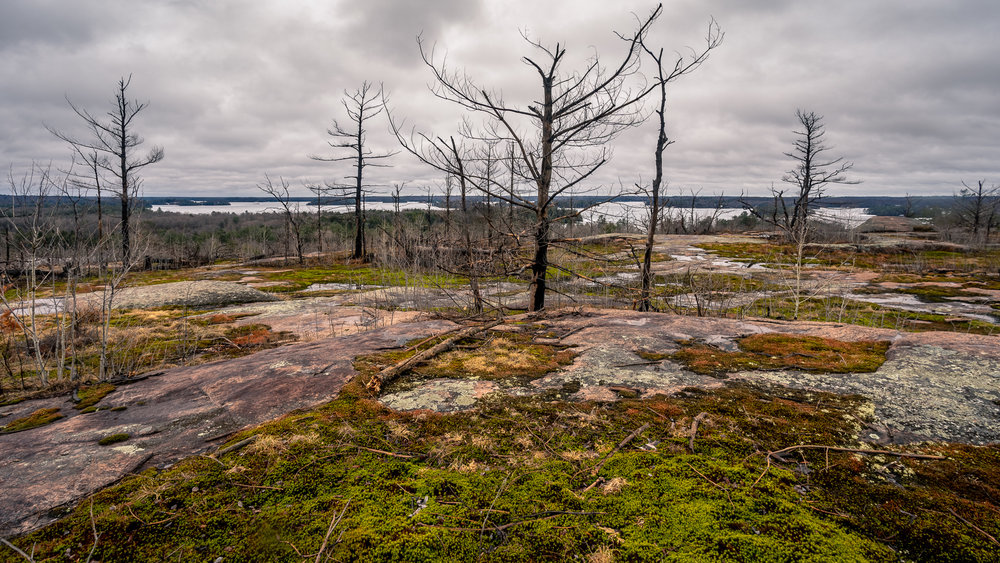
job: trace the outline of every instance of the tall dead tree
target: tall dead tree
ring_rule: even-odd
[[[146,108],[148,103],[129,99],[127,93],[131,80],[131,76],[119,80],[116,90],[112,109],[106,113],[106,118],[98,117],[68,101],[71,108],[85,123],[91,134],[89,139],[80,139],[49,127],[48,130],[61,139],[71,144],[76,152],[87,162],[108,173],[114,178],[121,208],[121,225],[122,263],[126,268],[131,262],[131,216],[134,209],[134,200],[142,181],[137,174],[144,167],[162,160],[164,156],[163,147],[154,146],[148,153],[139,153],[139,147],[145,140],[135,132],[135,122],[139,114]]]
[[[640,44],[643,50],[655,65],[657,105],[655,111],[658,129],[654,153],[654,174],[649,189],[637,186],[647,192],[649,209],[647,234],[640,274],[641,286],[638,308],[641,312],[650,310],[653,280],[652,269],[652,254],[657,228],[660,218],[661,203],[660,199],[663,182],[663,153],[668,146],[674,142],[667,137],[665,116],[667,96],[667,84],[678,77],[691,72],[697,68],[708,58],[710,51],[721,45],[724,36],[714,19],[709,24],[704,51],[696,52],[692,51],[689,58],[678,57],[673,62],[673,66],[665,59],[663,49],[654,50],[647,45],[645,38],[641,39]]]
[[[421,56],[436,78],[431,88],[437,96],[485,118],[485,130],[478,139],[495,144],[508,143],[515,149],[510,164],[521,180],[532,185],[532,195],[522,195],[493,184],[479,183],[490,197],[527,210],[533,215],[531,257],[528,266],[531,272],[529,310],[544,309],[552,225],[566,218],[552,214],[554,199],[584,185],[608,160],[610,153],[606,145],[624,130],[641,122],[644,117],[638,103],[658,86],[656,82],[629,87],[629,81],[639,70],[641,41],[663,10],[659,5],[632,33],[618,36],[625,40],[624,50],[611,65],[605,65],[595,54],[580,72],[566,72],[562,67],[567,52],[561,43],[550,46],[525,38],[538,55],[522,58],[534,76],[539,89],[534,100],[519,103],[507,102],[499,90],[482,87],[465,73],[453,71],[420,43]]]
[[[334,139],[327,142],[332,148],[350,153],[346,156],[336,156],[326,157],[315,155],[309,157],[315,160],[329,162],[350,161],[354,166],[354,174],[345,178],[352,180],[351,184],[334,184],[330,186],[341,189],[345,195],[353,190],[355,225],[355,237],[352,258],[361,259],[365,257],[365,229],[363,209],[363,191],[368,186],[364,182],[365,169],[369,167],[383,167],[387,165],[377,163],[392,156],[397,152],[383,152],[377,153],[367,145],[366,123],[384,112],[384,100],[381,85],[376,92],[373,84],[365,81],[360,88],[351,92],[345,91],[342,102],[350,122],[342,126],[336,119],[327,133]]]
[[[794,192],[791,196],[793,204],[790,210],[784,191],[772,186],[773,206],[769,211],[761,210],[741,199],[741,203],[745,209],[760,219],[781,231],[787,241],[795,245],[796,259],[794,266],[795,276],[793,289],[794,305],[793,318],[797,319],[802,301],[802,281],[804,250],[809,234],[809,212],[813,205],[823,197],[825,189],[831,184],[859,184],[857,180],[848,179],[846,174],[853,166],[853,162],[847,162],[842,158],[829,158],[826,153],[832,148],[825,141],[825,128],[823,117],[813,112],[795,111],[801,130],[794,131],[796,138],[793,151],[784,154],[794,161],[794,167],[782,177],[782,182],[791,185]]]

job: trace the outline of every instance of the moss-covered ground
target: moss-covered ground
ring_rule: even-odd
[[[256,435],[248,446],[221,456],[189,458],[164,471],[148,470],[94,495],[60,523],[13,541],[41,561],[85,559],[91,548],[99,561],[171,560],[288,561],[532,561],[598,560],[625,561],[998,561],[1000,551],[990,538],[999,535],[1000,448],[927,445],[920,452],[947,456],[943,461],[801,449],[767,461],[767,452],[802,443],[854,447],[862,410],[860,398],[734,386],[712,394],[693,390],[675,396],[608,404],[554,403],[520,399],[487,402],[475,411],[449,415],[392,412],[369,398],[354,383],[334,402],[307,412],[299,412],[232,438],[232,443]],[[643,425],[649,426],[617,451],[614,447]],[[690,423],[703,411],[696,437],[691,442]],[[17,561],[13,551],[0,551],[3,560]]]
[[[938,314],[903,310],[839,296],[824,296],[804,300],[800,303],[798,320],[841,323],[918,332],[927,331],[957,332],[992,335],[1000,333],[1000,326],[982,320]],[[794,303],[791,297],[764,297],[754,300],[750,305],[729,309],[724,313],[734,316],[760,317],[793,320]]]
[[[60,408],[43,408],[35,411],[27,416],[10,421],[5,425],[0,427],[0,434],[6,434],[28,430],[49,424],[64,417],[59,412]]]
[[[747,336],[738,340],[739,351],[725,351],[707,344],[696,342],[686,342],[678,351],[666,356],[681,363],[696,373],[716,375],[747,370],[767,370],[790,369],[826,373],[858,373],[873,372],[885,362],[889,341],[864,341],[848,342],[825,338],[810,336],[770,333]],[[639,353],[650,360],[656,354]]]
[[[106,396],[116,389],[114,385],[107,383],[97,383],[99,384],[81,386],[78,390],[78,395],[79,401],[73,408],[83,411],[92,408]]]

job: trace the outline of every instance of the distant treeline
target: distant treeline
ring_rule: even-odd
[[[954,205],[956,196],[950,195],[901,197],[891,196],[858,196],[824,197],[818,205],[824,207],[866,208],[872,215],[895,216],[932,216]],[[774,204],[772,197],[704,196],[670,196],[663,198],[666,206],[676,208],[713,208],[717,206],[725,208],[741,208],[744,202],[757,207],[768,207]],[[194,197],[165,196],[136,198],[136,206],[149,209],[159,205],[196,206],[209,205],[213,206],[252,202],[274,202],[270,197]],[[560,207],[586,207],[606,201],[610,196],[589,196],[559,197],[555,202]],[[401,195],[398,199],[399,203],[429,203],[436,207],[445,207],[445,197],[441,195]],[[44,206],[64,206],[70,202],[63,196],[46,196]],[[392,203],[396,201],[393,196],[371,195],[364,199],[372,203]],[[647,198],[637,195],[625,195],[614,199],[621,202],[644,202]],[[117,208],[116,198],[104,197],[102,204],[106,210],[113,213]],[[324,197],[320,202],[325,206],[344,204],[344,198]],[[291,197],[292,201],[313,205],[317,203],[316,196]],[[96,198],[84,197],[77,200],[77,205],[85,207],[96,206]],[[12,204],[12,195],[0,193],[0,204],[9,208]],[[487,202],[485,196],[468,196],[467,200],[474,205]],[[785,198],[789,206],[794,204],[793,198]],[[21,206],[25,203],[24,198],[18,197]]]

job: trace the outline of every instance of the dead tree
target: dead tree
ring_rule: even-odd
[[[387,165],[377,163],[392,156],[397,152],[385,152],[377,153],[368,146],[365,127],[367,122],[381,114],[385,108],[381,85],[376,92],[373,84],[365,81],[360,88],[350,92],[345,91],[342,101],[350,122],[343,126],[336,120],[327,132],[334,140],[327,142],[332,148],[349,152],[348,156],[336,156],[326,157],[315,155],[309,157],[315,160],[329,162],[351,161],[354,165],[354,174],[345,178],[352,180],[352,184],[332,184],[345,192],[353,191],[355,223],[355,237],[352,258],[361,260],[365,255],[365,228],[363,212],[363,191],[367,186],[364,182],[365,169],[369,167],[383,167]]]
[[[1000,186],[993,185],[987,186],[984,180],[979,180],[974,188],[962,181],[963,187],[956,196],[955,213],[961,227],[968,231],[972,244],[979,246],[984,245],[989,242],[992,229],[996,223],[1000,202]]]
[[[663,153],[668,146],[674,142],[667,137],[665,116],[667,93],[666,86],[671,79],[694,70],[707,59],[710,51],[720,45],[724,36],[713,19],[709,26],[706,49],[699,53],[692,53],[691,60],[678,59],[674,61],[673,71],[668,70],[662,48],[655,52],[646,44],[645,40],[641,41],[642,48],[655,64],[656,70],[658,102],[655,111],[657,119],[658,131],[654,154],[654,176],[647,191],[649,212],[647,236],[641,268],[641,292],[638,310],[646,311],[650,309],[651,290],[653,278],[651,268],[652,253],[661,205],[660,198],[663,181]]]
[[[135,121],[140,113],[147,107],[147,103],[127,98],[127,93],[131,80],[131,76],[119,79],[112,110],[107,112],[107,119],[102,119],[70,102],[70,107],[85,123],[91,134],[90,139],[79,139],[47,126],[48,130],[61,139],[71,144],[74,149],[88,164],[107,172],[115,179],[121,210],[121,225],[122,262],[125,267],[131,262],[130,221],[133,212],[134,200],[141,182],[138,173],[144,167],[162,160],[165,155],[162,147],[154,146],[148,153],[140,154],[138,148],[145,140],[135,132]]]
[[[690,58],[679,57],[674,60],[672,70],[664,57],[663,48],[655,51],[646,44],[645,38],[641,39],[640,44],[643,50],[655,65],[657,105],[654,111],[657,119],[658,131],[654,154],[654,173],[652,181],[646,192],[649,198],[648,205],[649,211],[647,235],[641,267],[641,290],[638,308],[642,311],[650,310],[651,292],[653,279],[651,267],[652,254],[661,206],[660,198],[663,181],[663,153],[668,146],[674,142],[667,137],[665,115],[667,95],[667,85],[670,81],[699,67],[708,57],[711,50],[721,45],[724,36],[714,19],[709,24],[705,49],[700,52],[691,52]]]
[[[317,250],[321,255],[323,251],[323,235],[322,212],[324,198],[331,189],[328,185],[312,184],[306,186],[316,197],[316,216]]]
[[[521,103],[507,102],[499,90],[482,87],[465,73],[451,70],[421,43],[421,56],[436,78],[431,88],[437,96],[485,118],[485,131],[479,139],[495,144],[508,143],[514,147],[510,165],[521,180],[532,185],[532,193],[523,195],[491,185],[484,185],[490,197],[527,210],[534,216],[531,230],[532,250],[528,266],[531,272],[529,310],[536,311],[544,308],[552,226],[565,218],[551,213],[555,198],[581,188],[608,160],[610,153],[606,145],[624,130],[641,122],[644,116],[638,103],[658,86],[657,81],[630,88],[629,81],[639,70],[641,41],[663,10],[659,5],[631,34],[618,36],[625,40],[625,49],[610,66],[594,55],[581,72],[565,72],[562,66],[567,51],[560,43],[549,46],[524,37],[539,54],[521,59],[537,77],[539,89],[534,100]]]
[[[288,253],[287,249],[290,239],[294,239],[297,259],[300,265],[304,263],[303,244],[301,233],[302,219],[297,203],[292,201],[288,182],[279,176],[277,185],[265,173],[265,182],[257,185],[258,189],[269,195],[281,206],[281,210],[285,218],[286,228],[286,257]]]
[[[809,234],[809,211],[823,197],[825,189],[831,184],[859,184],[857,180],[848,179],[846,173],[853,167],[853,163],[845,161],[841,158],[830,158],[825,155],[831,148],[825,141],[825,127],[821,115],[797,109],[796,116],[802,129],[794,132],[798,137],[794,143],[794,150],[784,154],[794,160],[795,166],[782,177],[783,182],[791,185],[794,189],[793,204],[790,210],[784,191],[772,186],[773,206],[769,212],[756,208],[741,197],[741,203],[747,211],[781,231],[786,240],[795,246],[796,254],[794,267],[795,277],[793,289],[794,303],[793,318],[797,319],[802,301],[802,281],[804,250]]]

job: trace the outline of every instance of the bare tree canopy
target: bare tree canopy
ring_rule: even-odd
[[[962,182],[963,187],[956,196],[955,214],[961,227],[968,231],[972,243],[978,245],[984,245],[989,242],[992,231],[1000,217],[1000,186],[994,185],[987,186],[985,180],[979,180],[976,186],[969,186],[966,182]]]
[[[327,157],[315,155],[309,157],[315,160],[333,162],[349,161],[354,163],[354,175],[345,176],[351,183],[328,183],[326,188],[346,194],[353,190],[355,221],[356,225],[353,258],[360,259],[365,256],[365,238],[363,208],[364,189],[370,186],[364,184],[364,172],[367,167],[383,167],[387,165],[378,163],[392,156],[397,152],[376,152],[367,145],[366,123],[384,112],[385,105],[381,84],[376,91],[372,83],[365,81],[361,87],[351,92],[345,91],[342,103],[350,121],[344,126],[334,119],[332,127],[326,131],[333,139],[327,143],[335,150],[349,153],[344,156],[335,156]]]
[[[666,117],[667,83],[677,76],[691,72],[707,60],[711,50],[720,46],[724,36],[714,19],[709,24],[705,50],[692,54],[688,61],[681,57],[674,60],[672,70],[669,61],[665,59],[663,48],[656,50],[648,45],[645,38],[641,38],[640,45],[645,53],[655,66],[657,102],[654,111],[656,116],[657,132],[654,153],[654,171],[651,183],[648,187],[636,185],[639,189],[647,194],[649,211],[646,241],[640,270],[641,288],[638,310],[649,311],[651,306],[652,272],[652,253],[658,224],[660,219],[659,214],[661,205],[660,198],[664,182],[663,163],[663,155],[666,148],[674,142],[666,134]]]
[[[288,245],[291,239],[294,239],[297,260],[300,265],[304,263],[303,243],[301,230],[302,224],[302,219],[298,204],[293,201],[290,191],[290,184],[283,178],[279,176],[277,183],[273,182],[269,175],[265,173],[265,182],[256,185],[260,190],[275,200],[281,207],[281,211],[285,218],[285,226],[286,232],[285,243],[286,249],[285,254],[286,258],[288,254]]]
[[[529,193],[517,192],[514,183],[503,185],[491,175],[491,179],[477,178],[476,184],[487,196],[530,211],[534,217],[531,239],[533,243],[529,309],[535,311],[544,308],[552,224],[564,218],[551,216],[554,199],[580,187],[611,158],[608,143],[625,130],[642,122],[645,116],[640,101],[663,83],[669,82],[694,69],[720,38],[716,27],[702,52],[692,52],[692,57],[679,57],[673,69],[657,80],[638,80],[642,49],[641,42],[662,12],[661,4],[627,34],[616,34],[623,40],[624,50],[607,65],[595,53],[580,72],[563,69],[567,49],[560,43],[549,45],[524,37],[537,54],[521,58],[540,87],[534,101],[517,103],[507,101],[500,90],[483,87],[463,71],[454,70],[420,41],[420,54],[435,78],[431,88],[436,96],[481,117],[483,130],[475,134],[469,121],[463,122],[461,134],[468,139],[512,148],[507,164],[519,181],[532,186]],[[427,163],[449,174],[461,174],[456,156],[460,146],[452,139],[413,133],[406,139],[400,132],[400,123],[392,125],[404,147]]]
[[[115,180],[121,207],[122,262],[125,266],[131,262],[130,223],[133,201],[141,184],[141,179],[138,175],[139,169],[164,159],[163,147],[153,146],[148,153],[139,153],[138,148],[145,140],[135,132],[135,121],[140,113],[147,107],[148,103],[128,98],[127,93],[131,80],[131,75],[127,78],[121,78],[117,85],[112,109],[106,113],[106,119],[98,117],[67,100],[71,108],[85,123],[90,133],[90,139],[80,139],[49,127],[49,131],[72,146],[75,152],[88,164],[110,174]],[[95,183],[100,181],[95,176]]]

